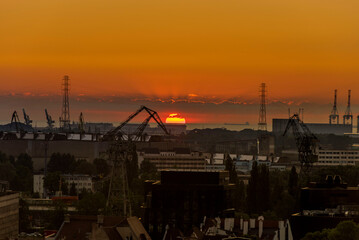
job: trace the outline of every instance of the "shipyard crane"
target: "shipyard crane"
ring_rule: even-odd
[[[142,105],[136,112],[132,114],[122,123],[118,127],[104,135],[104,141],[111,141],[111,142],[107,151],[108,159],[111,163],[112,166],[109,189],[107,199],[106,206],[113,214],[127,216],[132,216],[131,200],[128,182],[127,170],[126,167],[127,163],[132,161],[133,154],[136,154],[136,148],[135,141],[142,141],[145,137],[143,133],[148,124],[151,119],[154,119],[167,136],[169,134],[165,126],[161,120],[157,112]],[[146,111],[149,115],[136,130],[133,134],[127,135],[122,131],[122,128],[142,111]]]
[[[291,128],[295,139],[298,150],[298,160],[300,161],[302,168],[300,169],[308,170],[312,165],[312,164],[318,160],[317,151],[317,142],[319,141],[317,138],[299,118],[298,114],[295,114],[291,117],[290,117],[284,132],[283,136],[285,136],[289,129]]]
[[[29,115],[27,115],[24,108],[21,110],[23,110],[23,114],[25,123],[26,125],[31,127],[32,125],[32,121],[33,123],[32,119],[31,121]]]
[[[343,116],[343,124],[348,124],[353,125],[353,117],[351,109],[351,90],[348,90],[348,101],[346,110],[344,115]]]
[[[48,113],[47,109],[45,109],[45,113],[47,121],[48,127],[51,131],[52,130],[54,126],[55,121],[52,120],[52,118]]]
[[[19,119],[17,112],[18,111],[14,111],[12,115],[11,124],[11,126],[15,125],[16,131],[17,132],[25,132],[25,131],[22,126]]]
[[[159,116],[157,112],[144,106],[141,106],[136,112],[132,114],[122,123],[119,126],[105,134],[104,137],[105,140],[110,140],[119,139],[126,140],[130,139],[134,140],[140,140],[142,134],[151,118],[155,120],[159,127],[163,130],[166,135],[170,135],[166,128]],[[129,135],[127,139],[123,137],[127,134],[123,133],[122,128],[127,124],[142,111],[146,111],[149,115],[138,128],[136,131],[134,139],[130,136]]]

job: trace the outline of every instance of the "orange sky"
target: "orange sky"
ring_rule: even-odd
[[[353,104],[359,103],[359,96],[356,91],[359,87],[359,0],[340,1],[304,0],[299,1],[277,0],[268,1],[238,0],[175,0],[171,1],[155,0],[50,0],[19,0],[7,1],[0,1],[0,93],[13,93],[59,94],[62,75],[70,75],[72,93],[98,96],[139,94],[151,96],[184,96],[190,94],[205,96],[239,96],[245,98],[257,97],[260,82],[266,82],[269,86],[269,95],[272,99],[293,98],[325,103],[331,103],[333,89],[338,87],[343,99],[348,88],[353,89]]]

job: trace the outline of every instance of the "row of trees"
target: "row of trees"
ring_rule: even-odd
[[[334,229],[326,229],[312,233],[307,233],[304,238],[301,239],[303,240],[358,240],[359,238],[359,224],[357,224],[352,221],[343,221],[338,224]]]
[[[10,182],[10,189],[23,192],[30,193],[32,192],[32,188],[33,180],[32,181],[33,173],[33,162],[31,156],[25,153],[21,154],[16,158],[12,156],[8,156],[0,151],[0,179]]]
[[[267,166],[263,164],[258,165],[256,161],[253,164],[248,185],[246,186],[243,181],[239,181],[233,160],[227,155],[226,162],[226,170],[228,170],[230,175],[230,182],[235,184],[234,202],[236,210],[241,214],[246,214],[254,216],[260,215],[260,214],[273,219],[286,218],[292,213],[298,210],[298,192],[299,187],[298,182],[298,175],[295,168],[292,168],[291,172],[279,172],[281,171],[270,172]]]

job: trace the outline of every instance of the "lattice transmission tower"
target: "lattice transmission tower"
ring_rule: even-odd
[[[258,130],[262,130],[267,131],[266,114],[266,84],[264,83],[263,82],[260,86],[260,110],[259,115]]]
[[[70,120],[69,93],[69,76],[65,75],[63,79],[62,86],[63,99],[62,108],[62,113],[60,119],[59,118],[60,124],[60,128],[64,129],[65,130],[69,130],[70,128]]]

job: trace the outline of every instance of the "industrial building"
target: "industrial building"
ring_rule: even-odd
[[[220,216],[225,210],[233,207],[232,196],[234,188],[234,184],[229,184],[229,174],[227,171],[217,172],[210,172],[198,171],[194,172],[188,171],[161,171],[161,181],[147,181],[145,187],[145,211],[144,224],[146,229],[149,230],[153,239],[160,239],[163,235],[166,229],[167,224],[174,224],[185,234],[191,232],[193,226],[199,226],[205,216],[214,218]]]
[[[352,131],[352,125],[348,124],[343,124],[311,123],[305,123],[305,124],[313,134],[328,134],[343,135],[346,133],[351,133]],[[274,134],[278,135],[282,135],[284,132],[288,123],[289,119],[272,119],[272,130]]]

